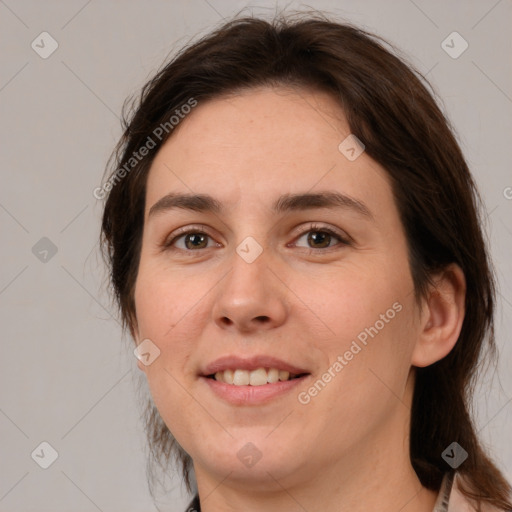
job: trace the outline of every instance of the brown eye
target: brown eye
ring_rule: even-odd
[[[302,234],[297,240],[294,245],[301,247],[309,248],[314,250],[319,248],[319,250],[333,247],[338,245],[342,246],[349,245],[349,242],[339,234],[328,228],[324,227],[314,227],[314,226]],[[302,245],[298,242],[305,238],[307,245]]]
[[[308,235],[307,240],[310,245],[314,248],[320,248],[329,247],[331,240],[331,235],[325,232],[319,231],[311,231]]]
[[[189,249],[205,248],[208,243],[207,239],[207,235],[200,233],[190,233],[184,236],[185,246]]]
[[[213,240],[208,234],[201,231],[191,230],[175,237],[167,243],[165,244],[167,249],[178,249],[184,251],[192,251],[211,247],[216,244],[208,243]]]

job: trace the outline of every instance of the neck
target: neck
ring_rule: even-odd
[[[285,487],[280,481],[269,478],[266,488],[255,491],[231,481],[229,477],[219,484],[219,479],[207,482],[205,478],[197,478],[202,512],[227,512],[243,510],[247,512],[261,512],[271,510],[279,510],[283,512],[296,512],[300,510],[321,510],[327,512],[360,512],[377,509],[381,512],[432,512],[438,493],[422,487],[412,467],[399,471],[395,468],[383,476],[375,467],[370,473],[355,475],[349,478],[341,479],[339,473],[334,471],[296,485]]]

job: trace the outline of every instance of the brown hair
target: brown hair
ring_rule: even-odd
[[[440,455],[454,440],[468,452],[468,459],[457,469],[464,478],[463,494],[479,503],[487,502],[503,509],[512,508],[509,485],[481,447],[470,413],[474,380],[486,346],[486,353],[494,355],[494,281],[480,225],[479,211],[480,200],[467,165],[449,123],[422,82],[429,83],[385,41],[349,24],[330,21],[322,16],[309,14],[298,19],[278,17],[272,22],[251,18],[234,19],[182,51],[146,84],[130,118],[124,124],[125,131],[112,160],[116,166],[111,177],[130,160],[157,127],[168,121],[170,114],[193,98],[200,103],[222,95],[257,86],[278,86],[309,87],[330,93],[343,110],[351,130],[365,145],[367,154],[387,170],[408,242],[410,264],[417,298],[424,296],[432,273],[455,261],[462,269],[467,282],[466,313],[458,342],[448,356],[427,368],[417,368],[411,416],[410,453],[412,464],[422,484],[428,488],[438,490],[444,473],[451,469]],[[133,332],[135,309],[133,295],[137,274],[143,228],[146,178],[156,152],[172,133],[171,128],[148,156],[132,166],[125,176],[112,186],[106,202],[102,226],[104,247],[111,272],[111,280],[125,325]],[[154,458],[165,466],[173,454],[181,462],[187,486],[191,460],[174,439],[152,404],[147,408],[147,434]]]

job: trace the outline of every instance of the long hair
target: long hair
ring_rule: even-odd
[[[146,178],[154,156],[172,132],[168,117],[192,100],[200,103],[227,94],[260,86],[278,86],[305,87],[329,93],[342,108],[351,130],[364,144],[366,153],[387,171],[408,243],[409,260],[417,298],[424,296],[432,274],[454,261],[463,271],[467,282],[466,312],[460,336],[453,350],[442,360],[430,366],[417,369],[411,414],[410,443],[411,462],[422,484],[429,489],[438,490],[443,476],[449,469],[441,454],[454,440],[467,451],[468,457],[458,470],[463,479],[462,492],[480,505],[486,502],[503,509],[512,508],[509,484],[481,447],[470,412],[474,379],[482,357],[495,351],[493,317],[495,301],[494,279],[481,227],[480,200],[471,175],[452,128],[428,90],[428,82],[386,41],[349,24],[334,22],[320,15],[309,14],[295,19],[278,16],[273,21],[251,18],[235,18],[181,51],[146,84],[124,124],[124,133],[111,160],[109,184],[102,225],[102,239],[111,274],[112,284],[125,325],[133,332],[135,309],[133,295],[139,262],[144,216]],[[187,483],[191,460],[174,439],[153,405],[148,408],[147,432],[153,455],[168,461],[173,456],[179,459]],[[160,138],[152,137],[154,146],[146,157],[136,162],[132,158],[159,126],[167,127]]]

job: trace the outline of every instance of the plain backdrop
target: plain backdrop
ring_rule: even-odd
[[[105,288],[105,272],[98,254],[99,221],[102,203],[93,197],[93,190],[101,184],[105,164],[121,132],[119,118],[124,98],[137,92],[167,57],[199,34],[203,34],[236,13],[270,16],[277,9],[304,9],[299,2],[205,0],[175,1],[35,1],[0,0],[0,38],[1,42],[0,113],[1,166],[0,211],[2,262],[0,269],[1,352],[0,361],[0,511],[149,512],[156,510],[147,488],[145,472],[145,441],[137,398],[146,391],[128,339],[124,338]],[[501,359],[497,368],[491,367],[477,390],[475,408],[480,434],[507,475],[512,481],[512,347],[510,340],[512,309],[511,275],[512,219],[511,131],[512,121],[512,4],[509,0],[447,1],[406,0],[382,1],[340,0],[311,2],[310,7],[322,9],[379,34],[399,47],[431,82],[451,120],[485,202],[488,235],[499,282],[497,336]],[[168,496],[158,500],[162,510],[182,511],[189,500],[179,479],[170,475]],[[456,30],[456,49],[469,46],[458,58],[448,55],[441,43]],[[58,456],[46,470],[40,466]]]

